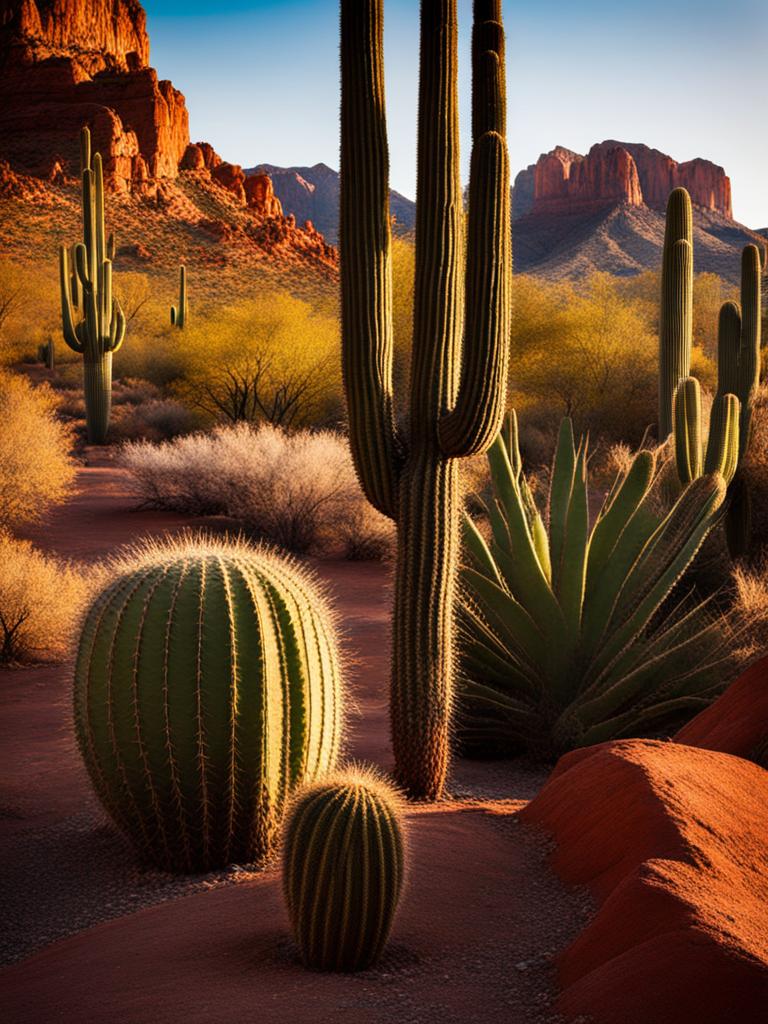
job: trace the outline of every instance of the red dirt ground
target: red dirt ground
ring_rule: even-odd
[[[461,764],[451,780],[453,798],[435,807],[413,808],[409,815],[412,852],[410,878],[385,961],[377,969],[355,976],[321,975],[303,970],[295,961],[280,896],[278,871],[199,879],[179,895],[167,876],[137,876],[124,843],[105,825],[75,751],[69,720],[69,666],[44,666],[4,673],[0,682],[0,841],[0,913],[25,950],[39,950],[0,971],[0,1013],[7,1024],[58,1021],[76,1024],[234,1024],[255,1018],[268,1024],[344,1022],[360,1024],[505,1022],[527,1024],[553,1023],[554,958],[582,927],[589,904],[562,887],[546,866],[546,844],[518,825],[514,812],[540,787],[543,775],[519,767]],[[336,600],[354,661],[351,684],[357,707],[350,724],[349,754],[387,767],[390,761],[385,691],[388,663],[389,584],[387,570],[373,564],[323,563],[317,566]],[[28,536],[44,548],[85,561],[96,560],[131,538],[193,525],[220,526],[157,512],[130,512],[123,472],[103,463],[82,470],[77,496]],[[121,892],[129,887],[136,897],[126,901]]]

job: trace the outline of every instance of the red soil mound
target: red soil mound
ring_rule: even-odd
[[[673,738],[678,743],[736,755],[745,758],[751,757],[760,745],[768,739],[768,655],[753,664],[712,704],[683,727]]]
[[[727,1020],[747,1024],[763,1019],[768,1001],[768,773],[757,766],[730,756],[671,743],[626,740],[577,751],[563,758],[542,792],[519,814],[522,820],[551,832],[558,843],[551,864],[564,882],[587,885],[603,903],[594,920],[560,958],[559,977],[563,990],[557,1007],[566,1014],[587,1014],[598,1024],[721,1024]]]

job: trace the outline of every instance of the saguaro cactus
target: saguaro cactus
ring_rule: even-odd
[[[83,231],[83,242],[74,246],[71,254],[65,245],[59,247],[60,284],[64,341],[75,351],[83,355],[84,385],[88,439],[93,445],[106,443],[111,407],[112,357],[123,342],[126,322],[118,301],[112,294],[112,261],[114,253],[114,239],[105,235],[103,175],[101,156],[97,153],[91,155],[90,131],[86,127],[81,130],[81,160]]]
[[[505,406],[508,353],[511,256],[508,155],[505,134],[504,50],[500,0],[475,0],[473,38],[473,104],[468,237],[463,246],[457,98],[457,25],[455,0],[423,0],[421,10],[420,73],[418,115],[416,262],[413,344],[407,433],[395,426],[392,386],[391,251],[382,41],[384,0],[341,0],[342,109],[341,114],[341,255],[343,366],[352,453],[363,488],[372,505],[397,522],[398,538],[394,608],[391,725],[398,783],[412,797],[438,799],[443,789],[448,761],[454,662],[454,595],[458,556],[458,459],[487,450],[500,428]]]
[[[170,311],[170,321],[172,325],[182,329],[185,327],[188,315],[186,267],[182,264],[179,269],[179,302],[178,306],[171,306]]]
[[[685,188],[676,188],[670,194],[667,206],[665,235],[662,260],[661,299],[659,338],[659,440],[664,442],[673,429],[673,400],[680,382],[689,375],[692,342],[693,270],[693,229],[691,200]]]
[[[382,953],[388,937],[402,887],[404,871],[404,845],[397,794],[376,775],[358,770],[318,783],[299,793],[286,824],[283,857],[283,887],[292,925],[305,965],[323,970],[357,971],[374,964]]]
[[[85,619],[76,662],[74,696],[76,735],[96,793],[118,826],[132,839],[142,857],[169,871],[207,870],[233,862],[262,861],[272,850],[289,791],[333,768],[341,739],[341,668],[332,615],[310,575],[278,557],[245,544],[184,536],[181,540],[150,544],[130,552],[111,567],[110,582],[94,601]]]

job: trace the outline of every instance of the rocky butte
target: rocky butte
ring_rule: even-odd
[[[41,197],[45,184],[72,182],[79,174],[79,131],[84,124],[90,126],[94,148],[103,155],[106,187],[113,193],[152,199],[167,210],[187,208],[190,218],[200,223],[203,214],[190,209],[190,200],[172,187],[181,172],[192,171],[201,189],[220,186],[227,194],[230,205],[256,217],[261,227],[249,221],[234,225],[225,221],[203,224],[208,232],[237,243],[246,235],[264,250],[294,253],[334,266],[338,256],[311,224],[299,229],[294,216],[285,216],[268,174],[246,176],[240,165],[224,162],[207,142],[190,143],[188,114],[183,94],[150,67],[146,15],[138,0],[0,0],[0,192],[20,198]]]
[[[537,163],[520,172],[515,181],[515,216],[520,217],[529,214],[571,214],[591,212],[620,203],[663,210],[670,192],[679,185],[686,188],[696,206],[732,220],[731,185],[724,169],[707,160],[699,159],[678,163],[669,156],[642,144],[623,143],[610,140],[593,145],[586,157],[560,146],[540,157]]]

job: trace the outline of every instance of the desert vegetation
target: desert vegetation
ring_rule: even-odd
[[[384,119],[383,0],[341,0],[341,247],[340,303],[333,294],[300,294],[281,278],[241,280],[236,294],[217,296],[174,255],[176,301],[169,309],[169,278],[129,269],[112,279],[115,243],[108,234],[101,155],[92,152],[88,127],[80,137],[84,241],[58,251],[61,313],[49,311],[56,283],[0,262],[0,666],[71,659],[74,739],[99,804],[146,871],[220,881],[219,872],[251,877],[254,895],[272,883],[277,862],[295,946],[268,956],[316,971],[366,972],[384,957],[412,858],[432,870],[431,847],[408,844],[409,830],[460,835],[456,806],[477,819],[510,814],[516,770],[537,787],[557,762],[532,821],[557,820],[606,780],[646,843],[662,800],[680,799],[692,780],[674,742],[679,726],[699,728],[728,686],[768,643],[768,389],[761,384],[761,251],[744,248],[740,290],[709,274],[693,277],[693,214],[688,191],[670,193],[660,272],[626,279],[595,272],[575,282],[519,276],[513,281],[504,37],[499,0],[475,0],[472,38],[472,149],[466,204],[459,174],[456,3],[423,3],[419,94],[417,239],[392,238]],[[353,727],[381,755],[382,661],[391,652],[375,601],[392,571],[391,662],[387,688],[393,777],[349,760]],[[41,524],[78,519],[82,547],[104,526],[99,552],[74,563],[48,552]],[[459,758],[502,759],[487,793],[448,774]],[[668,931],[692,930],[688,892],[715,871],[698,849],[686,865],[684,923]],[[602,885],[630,858],[603,839],[593,875]],[[687,815],[703,833],[711,792],[672,807],[675,826]],[[499,876],[507,872],[508,829],[497,828]],[[763,764],[767,737],[750,735],[750,760]],[[134,516],[149,535],[118,547]],[[361,712],[354,687],[374,676]],[[347,585],[343,617],[329,595]]]

